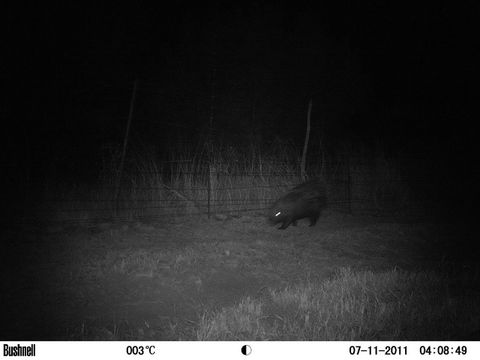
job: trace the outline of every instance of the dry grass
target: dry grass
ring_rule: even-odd
[[[477,328],[480,311],[475,300],[467,295],[452,297],[444,277],[430,272],[413,273],[396,270],[381,273],[365,272],[356,273],[348,269],[342,269],[334,279],[321,283],[309,283],[280,290],[270,290],[268,296],[259,299],[245,298],[238,305],[205,315],[201,319],[197,334],[197,340],[296,340],[300,341],[351,340],[419,340],[438,339],[448,340],[457,339]]]
[[[245,149],[236,149],[225,145],[209,149],[208,162],[206,155],[187,152],[170,154],[170,161],[159,161],[153,151],[143,150],[130,152],[126,160],[120,183],[120,190],[116,199],[117,170],[120,164],[120,152],[113,148],[108,148],[98,165],[98,178],[90,183],[61,183],[52,175],[45,184],[44,194],[36,214],[46,221],[82,223],[89,222],[101,222],[114,218],[120,221],[168,219],[172,217],[206,215],[210,206],[210,213],[233,215],[264,211],[277,198],[293,185],[299,183],[298,152],[291,144],[277,143],[266,150],[251,146]],[[397,162],[388,159],[382,154],[377,154],[377,159],[356,158],[350,161],[334,158],[322,158],[309,165],[308,172],[311,177],[322,177],[327,180],[330,204],[334,208],[349,208],[367,213],[397,213],[401,211],[411,211],[413,200],[403,175],[404,171]],[[350,205],[346,197],[350,192]]]

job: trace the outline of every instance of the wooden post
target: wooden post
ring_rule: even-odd
[[[345,154],[346,170],[346,192],[347,208],[347,212],[348,214],[352,214],[352,193],[351,189],[352,185],[351,177],[350,158],[348,153]]]
[[[209,163],[209,173],[207,187],[207,216],[209,220],[210,218],[210,207],[211,189],[211,168]]]
[[[303,182],[306,178],[306,173],[305,169],[306,165],[306,156],[308,148],[309,137],[310,133],[310,124],[312,105],[312,98],[310,98],[308,106],[307,117],[307,121],[306,132],[303,150],[300,168],[300,175]]]
[[[212,210],[213,202],[213,188],[215,185],[215,175],[216,177],[215,167],[210,164],[209,165],[208,188],[208,192],[207,209],[208,219],[210,219]]]
[[[134,105],[136,95],[137,87],[137,79],[135,79],[130,104],[128,120],[123,143],[121,159],[119,168],[117,174],[116,184],[115,189],[115,195],[114,199],[115,203],[115,216],[118,212],[119,192],[120,194],[121,181],[126,153],[127,146],[128,142],[130,128],[133,115]]]

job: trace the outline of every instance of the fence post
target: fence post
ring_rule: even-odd
[[[352,184],[351,183],[351,178],[350,159],[349,154],[346,154],[345,163],[346,161],[346,189],[345,187],[346,194],[345,194],[347,202],[347,210],[348,214],[352,214],[352,199],[351,188]]]
[[[311,97],[308,104],[307,118],[306,131],[303,150],[302,155],[300,169],[300,174],[302,181],[306,181],[306,169],[305,171],[306,163],[306,156],[308,148],[309,139],[310,133],[310,125],[311,119],[312,103],[313,101]]]
[[[137,85],[138,79],[137,81],[137,77],[134,82],[130,104],[128,119],[125,134],[123,143],[119,169],[118,168],[115,189],[114,201],[115,211],[115,216],[119,215],[118,214],[119,206],[119,196],[124,165],[125,158],[130,129],[132,119],[134,110],[135,99],[137,90]]]
[[[211,190],[211,166],[209,163],[209,174],[207,184],[207,214],[209,220],[210,218],[210,208]]]
[[[215,191],[214,191],[217,185],[217,169],[212,164],[208,164],[208,213],[208,217],[210,220],[210,216],[213,212],[213,208],[215,207]]]

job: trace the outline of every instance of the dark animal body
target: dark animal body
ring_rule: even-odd
[[[270,211],[269,218],[270,223],[274,224],[283,223],[279,229],[286,229],[290,224],[297,225],[297,220],[305,218],[309,218],[311,226],[315,225],[322,211],[326,205],[326,192],[325,185],[320,179],[314,179],[303,183],[295,187],[289,192],[274,203]]]

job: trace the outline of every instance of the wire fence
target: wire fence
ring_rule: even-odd
[[[237,172],[210,166],[199,178],[198,172],[184,171],[180,173],[170,172],[166,174],[156,171],[138,171],[125,177],[120,184],[120,192],[112,182],[94,186],[64,187],[54,187],[39,197],[33,206],[14,219],[18,223],[50,223],[79,224],[105,222],[124,222],[137,221],[144,222],[161,221],[185,217],[201,217],[212,218],[249,215],[258,216],[267,216],[272,203],[300,182],[298,174],[294,172],[271,171],[267,173],[258,171]],[[356,215],[425,217],[432,214],[431,209],[438,208],[434,197],[416,190],[431,186],[429,177],[398,172],[387,174],[365,167],[359,167],[356,162],[354,166],[346,166],[324,167],[323,174],[317,174],[325,180],[328,203],[327,211]]]

